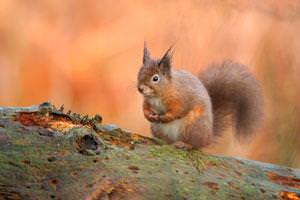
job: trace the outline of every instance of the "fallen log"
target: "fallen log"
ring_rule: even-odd
[[[179,150],[158,140],[127,132],[115,126],[102,124],[102,118],[98,115],[90,117],[68,112],[63,112],[63,106],[59,110],[49,103],[44,103],[38,106],[26,107],[0,107],[0,199],[59,199],[64,200],[73,199],[100,200],[113,199],[213,199],[300,199],[300,170],[238,158],[208,155],[200,151],[189,151]]]

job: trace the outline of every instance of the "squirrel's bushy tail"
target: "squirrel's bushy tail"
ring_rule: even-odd
[[[212,102],[214,120],[214,135],[220,135],[230,122],[235,126],[236,136],[240,137],[249,135],[258,126],[262,116],[262,108],[263,100],[260,86],[252,74],[247,69],[245,66],[230,61],[226,61],[220,64],[214,64],[200,74],[199,77],[208,91]]]

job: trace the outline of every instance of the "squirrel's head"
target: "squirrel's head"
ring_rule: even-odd
[[[146,46],[146,44],[144,47],[143,64],[139,71],[138,76],[138,91],[146,97],[155,97],[160,96],[160,95],[170,83],[171,81],[171,54],[172,46],[170,47],[160,59],[152,59],[150,58],[150,54]]]

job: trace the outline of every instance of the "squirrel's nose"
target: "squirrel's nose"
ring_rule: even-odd
[[[138,91],[141,93],[143,93],[144,89],[144,87],[142,86],[138,86]]]

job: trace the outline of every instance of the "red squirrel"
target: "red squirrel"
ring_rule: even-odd
[[[219,136],[229,124],[233,125],[236,133],[237,137],[247,136],[251,134],[258,125],[262,117],[262,95],[260,85],[251,73],[243,65],[229,61],[225,61],[220,64],[213,64],[201,73],[198,77],[186,71],[173,69],[171,62],[171,46],[160,59],[154,59],[150,58],[150,54],[145,44],[144,49],[143,64],[138,73],[138,91],[144,96],[143,109],[144,115],[147,120],[151,122],[151,131],[154,136],[164,140],[178,148],[189,149],[198,149],[206,146],[213,142],[216,136]]]

